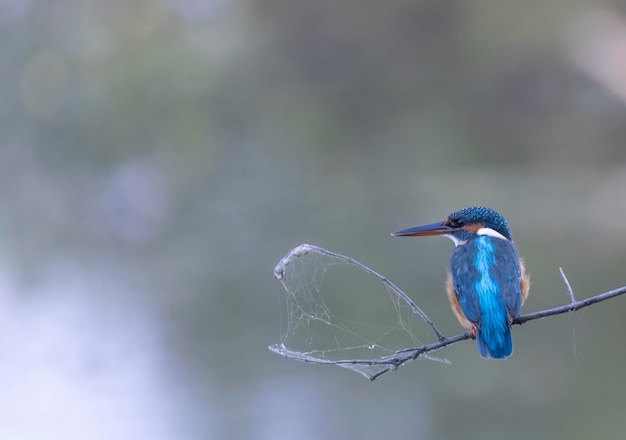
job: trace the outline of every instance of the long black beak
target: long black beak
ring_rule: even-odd
[[[395,232],[390,235],[395,236],[423,236],[450,234],[458,229],[453,228],[444,224],[444,222],[438,222],[434,223],[428,224],[412,227]]]

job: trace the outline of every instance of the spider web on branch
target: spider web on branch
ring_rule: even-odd
[[[302,244],[289,252],[281,259],[273,272],[285,290],[280,294],[283,311],[280,343],[269,347],[271,351],[290,359],[313,363],[337,365],[359,373],[370,379],[374,378],[384,370],[397,367],[394,355],[443,337],[434,325],[415,303],[386,278],[354,259],[312,245]],[[421,355],[427,358],[444,362],[448,361],[425,355]]]

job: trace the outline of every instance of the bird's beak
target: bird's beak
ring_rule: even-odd
[[[423,236],[450,234],[458,229],[453,228],[444,224],[444,222],[437,222],[435,223],[427,224],[413,227],[395,232],[390,235],[395,236]]]

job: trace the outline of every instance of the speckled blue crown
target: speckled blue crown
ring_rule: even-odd
[[[512,240],[512,235],[508,223],[502,215],[492,209],[481,206],[463,208],[449,215],[449,219],[455,223],[464,222],[465,224],[480,223],[485,224],[485,227],[490,228],[501,234],[509,240]]]

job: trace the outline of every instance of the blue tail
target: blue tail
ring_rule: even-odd
[[[482,329],[477,329],[476,336],[479,355],[483,358],[505,359],[511,355],[513,351],[513,346],[510,328],[506,328],[505,332],[497,335],[490,334]]]

